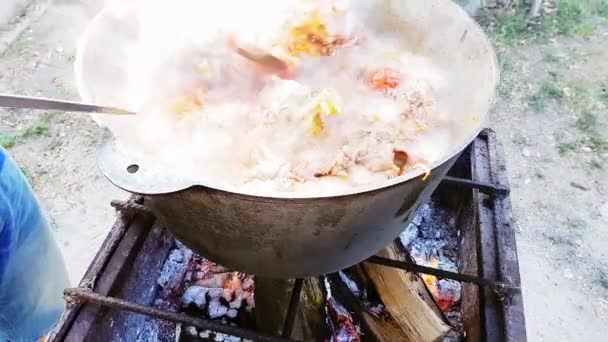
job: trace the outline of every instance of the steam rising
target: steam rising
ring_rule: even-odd
[[[376,1],[286,0],[249,1],[245,0],[204,1],[200,0],[137,0],[126,6],[135,6],[136,37],[121,63],[127,71],[124,102],[139,113],[136,117],[121,120],[97,118],[98,122],[109,127],[125,148],[174,170],[176,174],[207,184],[237,188],[246,193],[265,194],[292,192],[321,194],[342,192],[358,186],[383,182],[402,173],[415,171],[413,165],[431,163],[442,157],[454,144],[451,125],[454,119],[435,105],[434,94],[446,86],[442,72],[427,58],[409,51],[398,35],[381,31],[381,22],[368,22]],[[272,52],[288,31],[313,9],[320,12],[329,31],[342,37],[350,37],[357,42],[338,48],[332,57],[298,56],[297,61],[297,78],[283,80],[275,75],[262,73],[228,46],[227,37],[233,35],[239,42]],[[402,77],[398,87],[385,91],[370,89],[368,79],[371,72],[385,68],[398,71]],[[201,99],[200,107],[176,112],[175,105],[185,97]],[[394,163],[395,151],[404,151],[409,159],[403,171]],[[334,15],[336,9],[347,14]]]

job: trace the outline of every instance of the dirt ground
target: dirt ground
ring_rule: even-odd
[[[124,199],[127,195],[116,188],[105,179],[98,169],[96,162],[95,149],[103,134],[87,115],[46,112],[33,113],[26,111],[0,109],[0,131],[5,140],[18,132],[33,130],[31,134],[8,141],[15,146],[8,149],[10,155],[15,159],[31,182],[43,206],[50,218],[52,229],[61,247],[67,264],[71,282],[77,284],[105,237],[115,218],[114,211],[110,206],[111,199]],[[79,99],[73,83],[72,66],[75,44],[87,21],[101,7],[101,1],[73,1],[65,0],[54,2],[38,20],[34,21],[0,58],[0,93],[13,93],[69,99]],[[46,1],[39,1],[37,5],[44,6]]]
[[[503,73],[503,83],[489,125],[496,130],[506,153],[512,188],[512,200],[518,232],[518,245],[528,332],[530,341],[599,341],[608,336],[608,189],[608,92],[608,25],[585,38],[559,37],[547,42],[499,50]],[[26,173],[51,221],[53,231],[63,251],[72,283],[77,283],[114,221],[114,213],[109,204],[112,199],[124,199],[127,195],[110,184],[98,170],[94,150],[102,138],[102,131],[85,115],[58,113],[35,113],[0,109],[0,141]],[[35,19],[0,57],[0,93],[14,93],[76,99],[72,70],[75,43],[86,22],[101,6],[102,0],[56,0],[38,19],[26,16],[23,20]],[[36,3],[41,6],[48,2],[42,0]]]

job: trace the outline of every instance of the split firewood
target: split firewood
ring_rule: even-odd
[[[369,263],[363,263],[362,267],[367,277],[373,284],[392,319],[402,332],[404,341],[436,341],[442,338],[449,332],[450,328],[422,280],[417,275],[395,268]],[[405,260],[405,256],[394,242],[377,255],[396,260]]]

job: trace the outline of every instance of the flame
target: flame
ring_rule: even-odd
[[[432,295],[438,306],[443,312],[447,312],[451,307],[455,305],[458,300],[459,299],[455,298],[453,293],[440,291],[437,277],[431,275],[423,274],[421,277]],[[439,261],[436,257],[431,257],[431,259],[426,266],[434,268],[438,268]]]
[[[239,292],[243,290],[242,286],[242,282],[237,273],[236,272],[231,274],[227,281],[223,284],[223,288],[225,289],[229,289],[235,291],[239,290]]]
[[[427,287],[435,299],[437,299],[439,295],[438,290],[437,283],[437,279],[435,276],[424,274],[422,274],[422,278]],[[430,261],[426,266],[434,268],[437,268],[439,261],[436,257],[432,257]]]

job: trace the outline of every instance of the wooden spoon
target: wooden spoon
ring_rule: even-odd
[[[253,46],[248,45],[237,42],[233,36],[230,36],[228,40],[228,44],[233,49],[241,56],[253,62],[264,69],[277,74],[283,75],[289,71],[290,67],[287,62],[275,56],[268,52]]]

